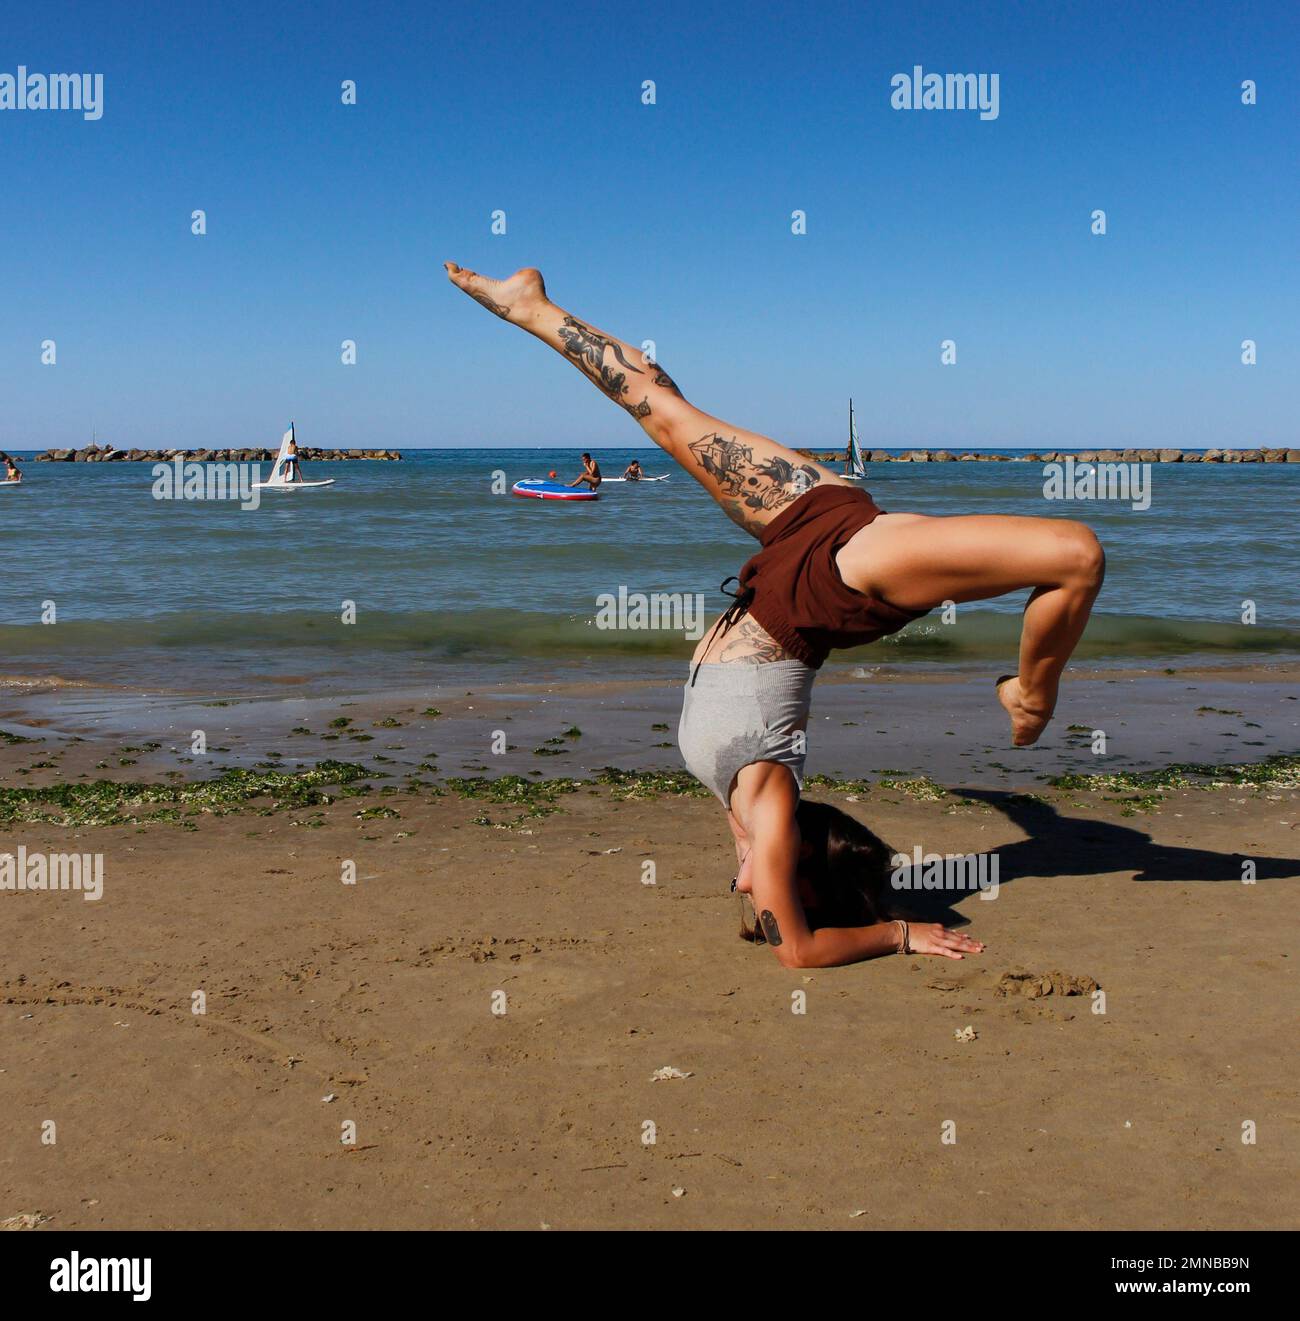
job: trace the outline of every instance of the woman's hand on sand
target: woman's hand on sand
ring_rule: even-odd
[[[909,942],[914,953],[939,956],[954,959],[962,959],[965,954],[983,953],[984,944],[960,932],[951,930],[939,923],[909,923]]]

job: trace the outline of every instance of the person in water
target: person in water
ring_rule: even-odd
[[[638,459],[633,458],[623,473],[623,478],[627,481],[640,481],[644,475]]]
[[[22,479],[22,475],[14,459],[9,454],[5,453],[0,455],[5,465],[5,480],[12,482],[20,482]]]
[[[734,838],[739,869],[734,888],[750,895],[762,935],[786,967],[820,967],[849,963],[897,951],[958,959],[983,950],[982,943],[936,923],[908,922],[891,911],[881,868],[864,829],[845,814],[800,801],[811,690],[816,673],[832,649],[862,645],[897,631],[946,601],[969,603],[1027,589],[1017,673],[999,678],[995,690],[1016,747],[1034,744],[1054,714],[1061,672],[1082,635],[1104,576],[1104,553],[1093,532],[1081,523],[1057,518],[981,515],[935,516],[881,510],[867,492],[778,442],[715,419],[687,402],[671,377],[632,347],[570,314],[549,300],[539,271],[527,267],[498,282],[446,262],[449,280],[489,311],[547,343],[636,419],[652,440],[678,462],[761,547],[741,570],[733,602],[692,657],[678,738],[687,767],[718,797]],[[852,889],[863,898],[856,919],[843,925],[825,922],[827,874],[856,853]]]
[[[598,464],[589,453],[584,452],[581,457],[584,469],[584,473],[567,485],[573,487],[583,484],[589,485],[593,491],[597,489],[603,480]]]

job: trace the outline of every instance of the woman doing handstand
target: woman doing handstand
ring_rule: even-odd
[[[1053,518],[977,515],[941,517],[880,511],[867,492],[769,438],[728,425],[687,403],[671,377],[637,350],[575,317],[549,300],[539,271],[526,268],[499,282],[446,263],[450,281],[490,311],[549,344],[631,415],[762,547],[741,571],[735,600],[693,657],[679,734],[686,765],[719,797],[734,837],[740,869],[735,888],[750,894],[763,936],[786,967],[839,965],[901,950],[959,958],[984,946],[939,924],[894,921],[884,881],[889,853],[877,859],[870,832],[842,813],[827,819],[819,804],[799,804],[812,679],[832,649],[874,642],[949,600],[960,604],[1031,588],[1023,617],[1017,674],[998,680],[996,695],[1010,718],[1013,745],[1035,743],[1054,712],[1062,670],[1082,635],[1104,574],[1104,554],[1094,534],[1081,523]],[[840,902],[821,902],[829,852],[856,857],[861,922],[835,925],[817,919]],[[841,866],[836,883],[842,899],[845,873]]]

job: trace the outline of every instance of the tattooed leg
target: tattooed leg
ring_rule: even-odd
[[[756,537],[767,523],[801,495],[817,484],[845,484],[840,476],[771,439],[726,424],[687,403],[670,376],[642,352],[569,314],[548,300],[540,273],[527,267],[504,281],[493,281],[447,262],[448,279],[494,314],[528,331],[560,353],[607,396],[633,416],[653,440],[705,487],[732,519]]]

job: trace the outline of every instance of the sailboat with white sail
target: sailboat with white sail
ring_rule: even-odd
[[[849,435],[845,458],[844,479],[852,481],[860,481],[865,479],[866,471],[859,443],[854,416],[853,401],[849,400]]]
[[[312,481],[301,480],[301,459],[292,465],[298,474],[297,479],[289,480],[286,474],[292,446],[296,452],[296,441],[293,421],[283,437],[281,445],[267,480],[253,483],[254,489],[282,491],[297,491],[323,488],[334,484],[334,478]]]

